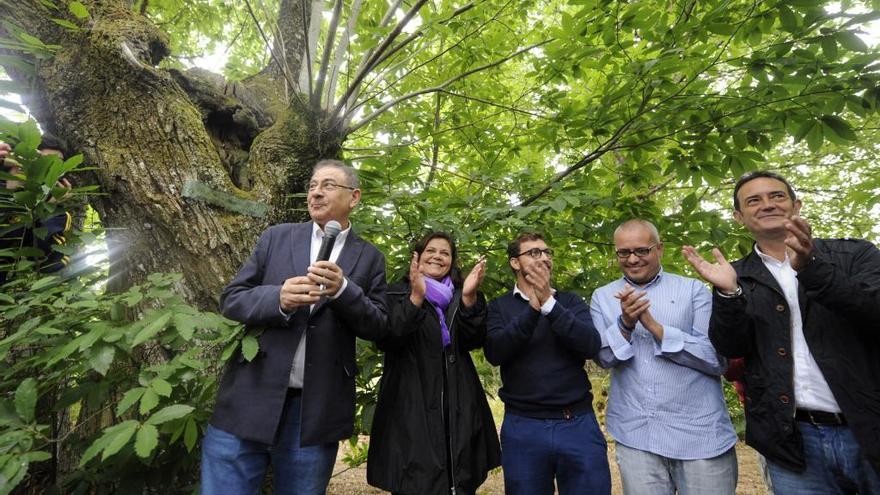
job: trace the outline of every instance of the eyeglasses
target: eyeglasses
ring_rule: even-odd
[[[618,258],[623,259],[629,258],[633,254],[640,258],[648,256],[653,248],[657,247],[657,244],[652,244],[651,246],[645,247],[641,247],[633,249],[619,249],[615,251]]]
[[[340,184],[330,181],[326,181],[322,183],[312,182],[308,183],[308,191],[311,192],[320,189],[326,192],[330,192],[334,191],[338,188],[342,188],[353,191],[358,188]]]
[[[543,254],[547,256],[547,258],[553,258],[553,250],[549,248],[541,249],[537,248],[533,248],[526,251],[520,253],[515,257],[520,257],[527,254],[531,257],[538,260],[541,256]]]

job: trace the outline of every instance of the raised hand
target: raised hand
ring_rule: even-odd
[[[552,290],[550,286],[550,269],[543,263],[538,262],[531,263],[523,267],[524,276],[529,285],[530,285],[537,300],[537,310],[549,299],[552,294]]]
[[[793,252],[790,259],[791,266],[795,271],[799,271],[806,267],[812,258],[813,246],[813,242],[810,224],[799,216],[795,215],[785,222],[783,226],[787,229],[788,235],[783,241]]]
[[[650,306],[650,301],[645,296],[647,292],[641,291],[637,291],[628,284],[625,284],[624,289],[614,295],[620,300],[623,324],[629,328],[634,328],[641,316]]]
[[[481,256],[478,261],[464,281],[462,292],[462,301],[467,308],[476,304],[477,292],[484,278],[486,262],[485,256]]]
[[[424,276],[419,270],[419,260],[420,256],[417,252],[413,252],[409,273],[409,277],[411,288],[410,300],[416,307],[421,307],[425,297],[426,287]]]
[[[727,262],[721,251],[717,248],[713,248],[712,252],[717,263],[711,263],[698,254],[694,248],[690,246],[683,246],[682,251],[685,258],[703,279],[715,286],[715,288],[723,292],[730,293],[734,292],[737,288],[737,275],[735,270],[730,263]]]

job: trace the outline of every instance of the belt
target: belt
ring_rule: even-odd
[[[298,397],[302,395],[302,389],[296,388],[292,388],[288,387],[286,397],[291,398]]]
[[[796,409],[795,418],[797,421],[810,423],[817,426],[844,426],[848,424],[845,417],[842,413],[835,413],[803,409]]]

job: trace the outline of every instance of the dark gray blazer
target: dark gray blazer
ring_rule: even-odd
[[[222,313],[229,318],[246,324],[249,329],[262,328],[257,357],[247,363],[238,352],[231,359],[222,378],[211,424],[242,439],[272,444],[282,411],[295,352],[303,332],[308,332],[302,395],[301,445],[306,446],[341,440],[352,436],[355,405],[355,378],[358,372],[355,360],[355,337],[376,341],[387,333],[387,313],[384,257],[376,248],[351,232],[337,261],[349,282],[345,290],[336,300],[322,299],[311,313],[308,307],[300,307],[287,321],[280,311],[279,291],[287,278],[306,274],[309,263],[312,223],[275,225],[263,232],[253,253],[221,295],[220,304]]]

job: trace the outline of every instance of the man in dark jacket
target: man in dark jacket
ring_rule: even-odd
[[[763,171],[744,175],[734,188],[734,218],[752,233],[755,243],[752,254],[730,265],[716,248],[713,252],[717,262],[712,264],[698,255],[692,247],[686,246],[683,253],[701,276],[715,286],[710,337],[722,356],[745,359],[746,441],[767,457],[775,493],[823,494],[834,493],[880,494],[880,340],[876,327],[880,317],[880,251],[871,243],[861,240],[813,239],[809,223],[799,216],[801,205],[789,183],[778,174]]]
[[[274,494],[323,494],[329,481],[339,441],[352,435],[355,406],[355,337],[378,340],[387,332],[386,286],[384,257],[376,248],[354,234],[348,216],[361,197],[355,170],[336,160],[324,160],[316,164],[308,189],[307,204],[312,223],[274,225],[262,234],[253,253],[220,297],[223,315],[260,330],[258,355],[248,362],[239,353],[229,363],[220,384],[216,407],[202,445],[201,488],[203,495],[221,494],[226,495],[258,493],[269,463],[273,466]],[[326,224],[333,219],[342,225],[328,261],[316,261]]]
[[[611,485],[605,440],[593,413],[591,387],[585,368],[585,360],[596,358],[601,347],[601,337],[592,323],[589,306],[576,294],[553,290],[550,284],[553,253],[540,234],[523,234],[508,246],[509,263],[516,276],[516,283],[512,291],[490,302],[488,313],[488,333],[484,348],[487,361],[501,367],[502,388],[498,392],[506,407],[501,433],[502,463],[504,472],[505,492],[509,495],[541,495],[554,493],[554,479],[560,494],[609,494]]]

